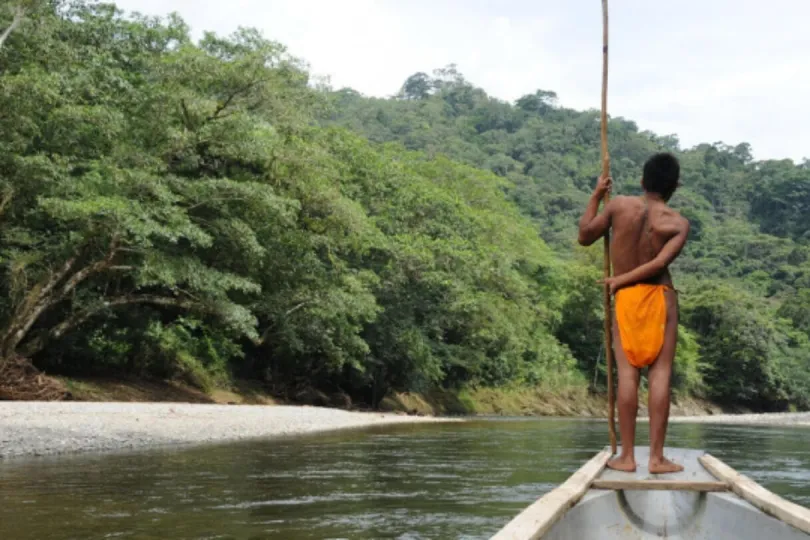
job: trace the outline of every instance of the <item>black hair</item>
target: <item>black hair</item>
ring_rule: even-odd
[[[645,191],[661,195],[665,200],[670,198],[677,188],[679,184],[680,166],[676,157],[670,153],[662,152],[654,155],[647,160],[643,167],[642,186]]]

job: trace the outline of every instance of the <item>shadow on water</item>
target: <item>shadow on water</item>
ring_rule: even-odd
[[[570,419],[484,419],[462,424],[417,424],[288,439],[129,455],[87,456],[0,463],[0,539],[26,540],[113,538],[140,539],[377,539],[486,539],[520,510],[567,477],[607,443],[605,423]],[[675,424],[670,429],[668,445],[706,449],[779,494],[801,504],[810,504],[810,429]],[[640,427],[638,444],[646,444],[646,424]]]

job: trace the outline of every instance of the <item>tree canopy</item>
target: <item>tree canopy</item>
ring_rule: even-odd
[[[68,373],[125,373],[182,378],[207,390],[234,377],[257,379],[288,396],[305,387],[343,393],[374,406],[391,390],[527,385],[560,387],[604,384],[598,254],[574,246],[576,222],[600,168],[598,114],[561,108],[553,91],[539,90],[510,104],[490,97],[451,66],[409,77],[394,99],[367,98],[350,89],[335,90],[315,85],[303,62],[252,29],[241,29],[230,37],[207,33],[196,44],[180,17],[126,16],[112,4],[28,0],[0,8],[0,287],[0,363],[25,356],[41,367]],[[808,268],[808,229],[801,216],[810,202],[810,166],[786,161],[754,162],[749,145],[712,144],[681,150],[676,137],[642,132],[630,120],[610,119],[611,152],[618,191],[637,194],[642,162],[657,149],[673,150],[681,157],[685,186],[674,202],[692,223],[692,240],[674,271],[682,292],[682,335],[676,367],[677,391],[764,409],[807,407],[810,388]]]
[[[810,176],[808,162],[796,164],[789,160],[753,161],[750,145],[703,144],[684,150],[675,135],[662,136],[640,130],[632,121],[611,117],[608,129],[616,193],[639,194],[642,164],[654,151],[674,151],[681,161],[683,187],[671,202],[691,221],[691,240],[673,270],[681,295],[682,333],[676,365],[680,390],[700,393],[722,402],[765,408],[807,407],[807,361],[803,342],[808,336],[803,306],[807,306],[808,230],[804,219]],[[575,246],[577,222],[600,170],[599,120],[597,111],[577,111],[557,106],[555,93],[544,89],[520,98],[512,105],[487,95],[456,73],[452,80],[437,76],[434,80],[421,73],[409,78],[432,90],[417,96],[404,91],[408,98],[376,99],[336,90],[331,96],[335,106],[325,122],[350,128],[379,143],[397,142],[408,149],[445,157],[490,171],[504,180],[500,187],[552,249],[568,275],[566,288],[555,290],[563,305],[555,335],[576,357],[581,372],[592,372],[601,347],[601,300],[593,284],[600,273],[595,259]]]

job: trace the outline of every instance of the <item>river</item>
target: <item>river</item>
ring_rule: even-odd
[[[268,441],[122,455],[89,455],[0,462],[0,540],[98,539],[333,539],[486,539],[533,500],[565,479],[608,441],[604,422],[564,419],[498,419],[456,424],[408,425]],[[705,449],[789,500],[810,506],[810,428],[726,426],[699,424],[673,424],[667,445]],[[646,444],[647,424],[639,424],[639,444]]]

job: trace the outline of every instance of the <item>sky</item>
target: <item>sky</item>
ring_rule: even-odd
[[[257,28],[268,38],[283,43],[293,55],[306,61],[315,75],[328,77],[333,88],[350,87],[368,96],[394,95],[408,76],[420,71],[430,73],[453,62],[466,79],[496,98],[511,101],[539,89],[557,92],[561,105],[578,109],[600,108],[602,56],[602,4],[597,0],[243,0],[217,1],[193,0],[116,0],[121,9],[157,16],[177,12],[190,26],[195,37],[209,30],[225,36],[241,26]],[[805,23],[810,17],[810,2],[803,0],[682,0],[671,2],[645,0],[610,0],[609,114],[635,121],[640,128],[663,135],[676,134],[685,148],[701,143],[751,144],[756,159],[810,159],[810,34]]]

